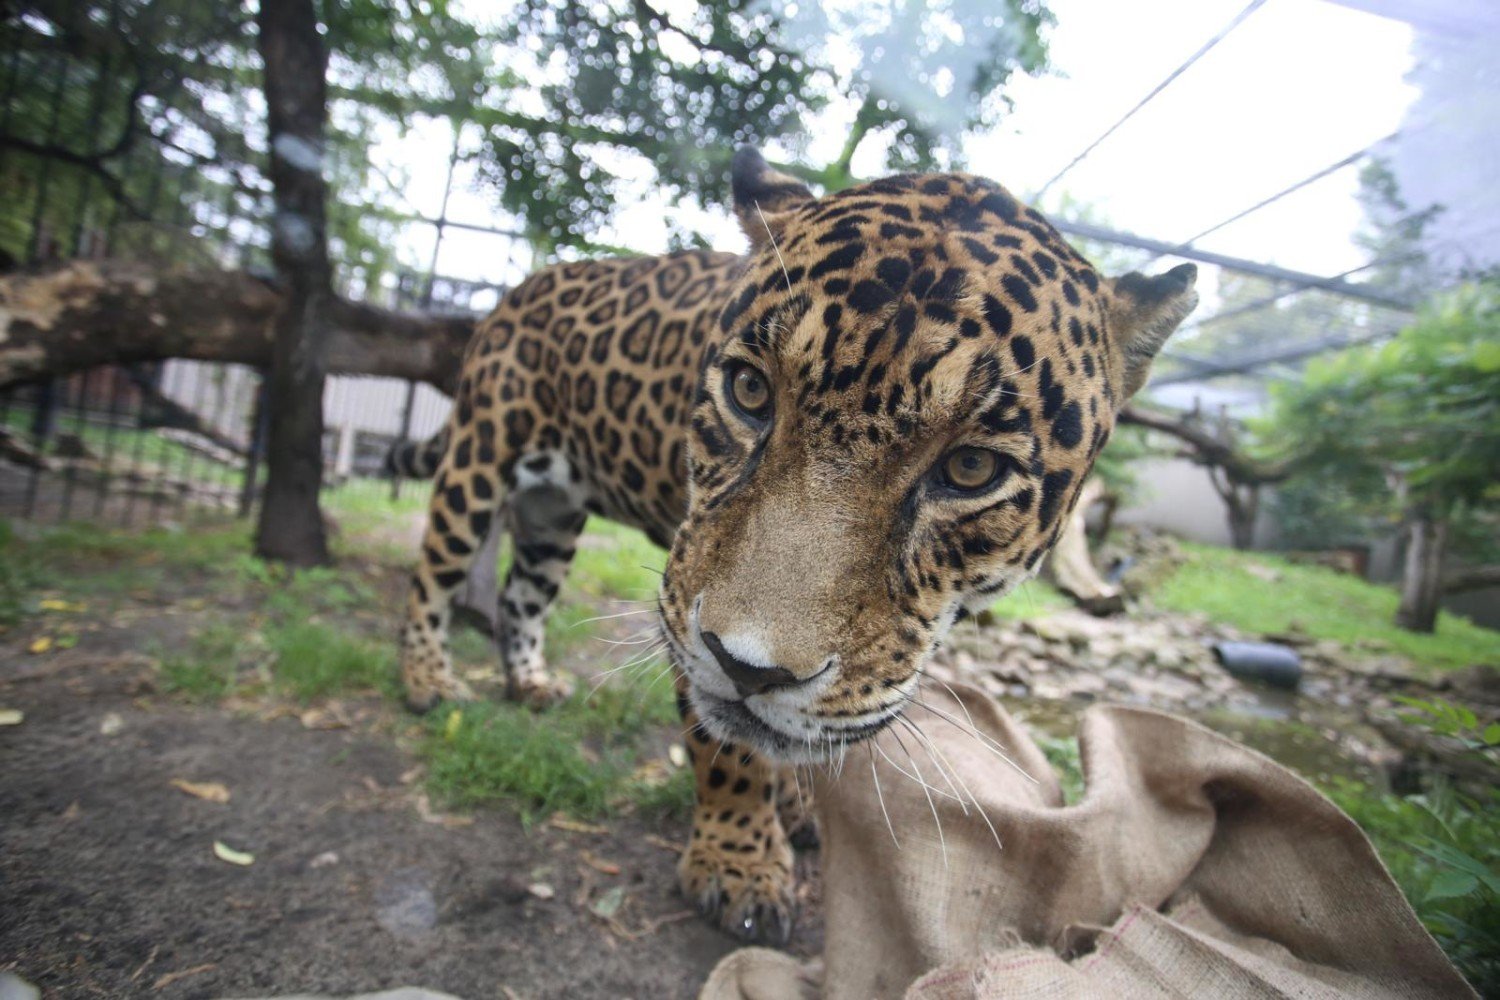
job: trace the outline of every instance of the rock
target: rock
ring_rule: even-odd
[[[41,994],[40,990],[14,973],[8,972],[0,972],[0,1000],[40,1000]]]
[[[407,939],[423,936],[435,927],[437,920],[437,907],[429,875],[421,869],[407,868],[395,871],[375,888],[376,921],[395,937]]]
[[[1050,642],[1071,644],[1071,632],[1058,616],[1029,620],[1022,626],[1032,634]]]
[[[1476,664],[1450,674],[1448,678],[1448,687],[1467,700],[1491,704],[1500,704],[1500,669],[1490,665]]]

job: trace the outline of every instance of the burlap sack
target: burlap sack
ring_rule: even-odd
[[[1081,803],[1064,808],[1057,782],[1040,751],[998,704],[971,688],[951,694],[928,690],[909,714],[922,733],[898,727],[851,752],[837,780],[819,779],[826,939],[821,990],[783,956],[754,948],[735,953],[719,964],[701,994],[705,1000],[754,1000],[801,995],[832,1000],[993,998],[1298,997],[1421,998],[1475,996],[1418,921],[1358,827],[1308,784],[1273,761],[1191,722],[1153,711],[1097,706],[1083,716],[1080,744],[1088,789]],[[1016,765],[1000,760],[997,744]]]

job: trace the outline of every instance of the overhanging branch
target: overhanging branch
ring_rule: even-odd
[[[73,261],[47,270],[0,275],[0,386],[66,375],[97,366],[179,358],[266,366],[270,363],[272,322],[283,299],[273,286],[245,272],[160,268],[134,261]],[[331,372],[423,380],[448,393],[456,383],[462,355],[474,325],[473,317],[405,314],[339,299],[333,303],[328,362]]]
[[[1232,445],[1194,423],[1164,413],[1143,408],[1134,404],[1128,404],[1120,411],[1119,422],[1143,427],[1173,436],[1188,446],[1186,457],[1197,464],[1222,469],[1231,482],[1250,484],[1272,484],[1286,479],[1296,470],[1293,462],[1268,463],[1256,460],[1240,452]]]

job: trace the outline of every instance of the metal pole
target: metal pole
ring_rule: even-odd
[[[257,480],[269,432],[269,421],[268,392],[266,376],[262,371],[256,393],[252,418],[251,437],[239,502],[238,517],[245,518],[249,516],[254,506],[258,491]]]

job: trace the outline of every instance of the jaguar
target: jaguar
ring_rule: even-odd
[[[749,939],[784,942],[794,919],[793,837],[810,825],[796,766],[831,761],[901,717],[918,697],[925,662],[958,618],[985,607],[1032,575],[1058,535],[1123,403],[1143,385],[1158,349],[1196,304],[1196,269],[1188,263],[1154,276],[1103,277],[1041,214],[992,181],[964,173],[891,176],[822,196],[745,147],[731,161],[732,206],[750,247],[742,254],[690,250],[657,256],[562,263],[539,270],[508,292],[471,339],[445,431],[405,455],[406,471],[433,475],[433,493],[401,638],[403,687],[414,710],[473,696],[451,667],[446,638],[455,598],[479,558],[493,562],[493,539],[509,531],[513,558],[499,596],[496,633],[509,697],[540,708],[569,695],[571,682],[546,668],[542,628],[591,513],[637,527],[669,552],[656,609],[674,673],[697,790],[692,829],[678,868],[682,890],[724,928]]]

